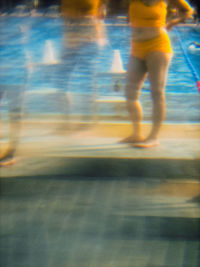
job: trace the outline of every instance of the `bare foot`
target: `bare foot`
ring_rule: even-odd
[[[10,151],[8,150],[5,154],[0,156],[0,167],[4,167],[12,165],[16,163],[16,159],[14,157],[14,153],[11,149]]]
[[[159,145],[159,141],[156,139],[147,139],[141,142],[138,142],[134,144],[134,147],[143,148],[148,148],[152,147],[157,146]]]
[[[125,138],[119,141],[119,143],[135,144],[136,143],[145,141],[144,140],[144,138],[137,136],[139,137],[133,136],[132,135],[130,136]]]
[[[16,163],[16,159],[12,157],[5,157],[1,159],[0,160],[0,167],[4,167],[12,165]]]

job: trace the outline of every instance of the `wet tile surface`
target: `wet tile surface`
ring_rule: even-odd
[[[140,267],[147,266],[186,266],[197,267],[199,256],[199,240],[198,233],[199,219],[197,211],[199,203],[190,203],[191,195],[180,196],[178,188],[171,197],[168,193],[163,194],[163,188],[168,185],[156,180],[143,181],[125,179],[120,181],[102,179],[87,180],[87,178],[81,178],[77,180],[60,178],[55,176],[48,179],[42,179],[38,177],[10,179],[1,179],[1,205],[0,210],[1,214],[0,257],[2,266],[84,266],[125,266],[129,267],[136,266]],[[186,210],[182,218],[178,215],[181,210]],[[193,218],[188,215],[192,212],[197,215]],[[171,216],[175,210],[177,215]]]

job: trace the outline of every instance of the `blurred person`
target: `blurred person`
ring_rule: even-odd
[[[127,73],[126,90],[127,106],[133,126],[133,134],[120,142],[130,143],[137,147],[146,148],[158,145],[159,144],[158,137],[161,126],[165,116],[165,96],[164,91],[167,77],[168,69],[173,53],[167,31],[169,31],[180,22],[184,22],[187,18],[191,17],[193,10],[186,0],[170,0],[166,1],[162,0],[131,0],[129,8],[129,16],[132,32],[131,51]],[[142,132],[142,127],[141,123],[142,119],[142,108],[139,99],[140,91],[147,76],[149,80],[151,88],[152,106],[152,127],[148,137],[143,137]],[[176,13],[176,16],[170,16],[168,20],[166,19],[167,15],[167,7],[173,9],[173,14]]]
[[[63,52],[70,52],[66,54],[69,55],[74,52],[78,53],[82,47],[87,47],[87,52],[90,52],[90,48],[93,47],[88,45],[92,44],[98,44],[99,46],[104,45],[103,40],[105,41],[105,29],[103,21],[106,15],[106,0],[63,0],[61,7],[61,12],[64,19],[63,38],[63,45],[64,49]],[[65,59],[65,54],[63,54],[61,58]]]
[[[99,46],[104,45],[105,37],[105,30],[103,20],[106,15],[106,9],[105,0],[62,0],[61,7],[61,13],[64,20],[63,35],[63,49],[61,57],[63,59],[64,63],[67,62],[67,58],[75,58],[74,64],[79,61],[79,57],[85,47],[86,52],[90,53],[91,51],[94,52],[94,44],[98,44]],[[70,67],[73,69],[73,66]]]
[[[22,107],[24,92],[26,86],[27,80],[27,74],[28,74],[26,62],[26,51],[24,34],[25,34],[21,23],[23,19],[14,18],[10,17],[5,17],[1,19],[0,36],[1,36],[0,43],[0,63],[1,61],[0,70],[0,110],[2,111],[2,103],[5,98],[6,100],[6,110],[7,112],[1,112],[0,131],[0,140],[4,136],[3,132],[4,124],[5,120],[3,116],[8,113],[9,126],[6,137],[8,141],[6,150],[2,144],[0,147],[0,167],[10,165],[16,162],[15,156],[20,137],[20,129],[21,123]]]
[[[107,0],[62,0],[61,3],[61,9],[62,15],[66,18],[94,18],[105,17],[105,12],[106,4]]]
[[[98,49],[106,44],[105,30],[104,19],[106,15],[106,0],[62,0],[61,5],[61,13],[63,18],[62,41],[62,48],[60,58],[60,62],[57,67],[57,86],[59,91],[64,115],[69,111],[69,106],[73,101],[72,97],[68,91],[70,78],[76,68],[80,68],[88,78],[87,86],[90,86],[92,79],[91,73],[94,73],[93,63],[95,62],[98,55]],[[73,91],[73,88],[69,89]]]

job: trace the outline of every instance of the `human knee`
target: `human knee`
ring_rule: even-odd
[[[158,91],[159,89],[159,91],[164,89],[166,84],[166,79],[165,75],[164,77],[160,77],[160,76],[158,77],[154,77],[154,80],[151,76],[150,80],[151,88]]]
[[[139,99],[139,90],[137,86],[135,85],[127,84],[126,87],[126,92],[125,90],[126,94],[126,98],[129,100],[136,101]]]
[[[153,90],[152,93],[152,98],[154,102],[164,102],[165,101],[165,97],[164,90]]]

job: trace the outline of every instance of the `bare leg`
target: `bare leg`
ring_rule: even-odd
[[[8,103],[9,103],[8,107],[9,111],[9,120],[10,124],[8,138],[9,145],[7,149],[0,157],[0,166],[7,166],[15,163],[16,161],[14,157],[20,137],[21,119],[22,100],[24,91],[23,87],[19,86],[10,86],[7,90]]]
[[[1,158],[2,150],[1,144],[2,132],[2,127],[1,123],[2,125],[1,116],[1,112],[0,115],[0,156]],[[3,94],[0,90],[0,107],[1,109],[1,104],[3,96]]]
[[[10,118],[10,126],[8,138],[9,142],[9,145],[7,149],[0,156],[0,167],[3,166],[8,166],[13,164],[16,163],[15,154],[19,140],[20,130],[21,126],[20,119],[20,115],[17,109],[15,114],[15,110],[12,110],[12,113],[9,114]]]
[[[153,105],[152,116],[152,127],[151,131],[149,135],[145,140],[144,144],[140,146],[143,147],[148,147],[153,146],[158,144],[158,133],[159,135],[160,128],[165,117],[165,96],[164,92],[169,64],[171,60],[171,54],[164,53],[160,52],[153,52],[147,56],[146,61],[147,67],[148,69],[149,79],[151,86],[151,92]]]
[[[147,68],[145,62],[145,61],[132,56],[130,58],[127,74],[126,89],[127,107],[133,126],[133,134],[130,136],[122,140],[121,142],[128,143],[133,143],[138,142],[143,140],[141,129],[142,113],[142,109],[141,105],[139,101],[139,96],[140,90],[146,78],[147,74]]]

